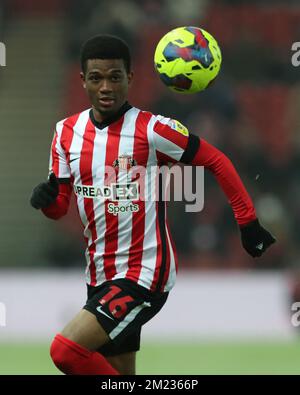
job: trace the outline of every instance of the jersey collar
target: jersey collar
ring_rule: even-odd
[[[89,112],[89,116],[93,124],[99,129],[103,129],[119,119],[122,116],[130,109],[133,107],[126,101],[120,108],[116,113],[109,117],[104,120],[105,121],[99,122],[97,121],[94,116],[92,109]]]

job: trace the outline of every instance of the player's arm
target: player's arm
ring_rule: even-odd
[[[70,169],[67,163],[64,151],[60,143],[60,137],[56,131],[52,142],[49,167],[50,171],[48,181],[38,184],[34,189],[31,196],[30,202],[33,207],[37,209],[41,209],[46,216],[52,219],[59,219],[67,213],[69,207],[72,190],[72,186],[70,180]]]
[[[215,147],[204,140],[190,134],[187,146],[181,160],[183,163],[187,163],[198,166],[203,166],[213,173],[226,196],[233,210],[234,215],[241,232],[242,245],[251,256],[256,257],[260,256],[269,246],[275,242],[275,238],[265,229],[261,226],[256,216],[254,205],[244,185],[230,159],[223,153]]]
[[[272,235],[259,224],[252,201],[232,163],[226,155],[204,140],[197,137],[189,133],[187,129],[177,121],[161,118],[154,126],[154,145],[157,152],[158,159],[175,162],[179,161],[188,164],[199,166],[203,166],[208,169],[213,173],[226,196],[233,210],[235,218],[239,226],[241,233],[242,245],[252,257],[260,256],[275,240]]]
[[[198,166],[203,166],[212,172],[220,186],[226,195],[233,210],[236,221],[241,226],[245,225],[256,219],[256,214],[254,206],[251,199],[230,159],[226,155],[203,139],[199,139],[198,137],[191,134],[189,137],[188,145],[181,159],[181,162]]]

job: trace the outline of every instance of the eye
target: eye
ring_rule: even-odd
[[[100,80],[99,76],[93,75],[88,78],[88,79],[93,82],[98,82]]]
[[[118,82],[122,79],[121,75],[113,75],[111,78],[112,81],[114,82]]]

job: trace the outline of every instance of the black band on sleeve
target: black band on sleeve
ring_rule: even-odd
[[[58,178],[59,185],[60,184],[69,184],[71,183],[71,179],[69,178]]]
[[[200,145],[200,141],[199,137],[192,134],[190,134],[189,137],[187,146],[180,160],[180,162],[187,164],[189,164],[194,158],[198,150]]]

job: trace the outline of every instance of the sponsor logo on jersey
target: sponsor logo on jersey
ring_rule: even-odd
[[[139,210],[139,205],[137,204],[130,203],[129,205],[125,205],[119,204],[109,203],[108,205],[107,212],[116,216],[116,215],[126,213],[138,212]]]
[[[136,160],[131,157],[133,156],[126,154],[122,154],[113,162],[113,166],[116,168],[119,168],[120,170],[127,171],[134,166],[138,165],[137,164]]]
[[[108,199],[112,201],[119,201],[138,200],[139,196],[138,183],[136,182],[130,182],[126,183],[112,183],[107,186],[103,186],[99,187],[91,185],[82,185],[74,184],[74,191],[76,195],[86,197],[84,198],[101,199]]]
[[[178,132],[185,136],[188,136],[189,134],[188,129],[178,121],[173,119],[171,119],[167,124],[173,129]]]

